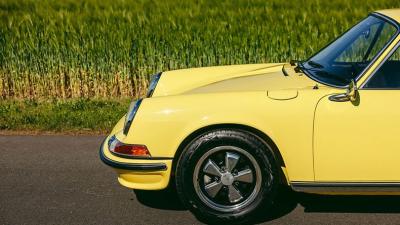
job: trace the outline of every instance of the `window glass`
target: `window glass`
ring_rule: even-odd
[[[381,34],[377,40],[375,45],[373,47],[367,59],[367,61],[371,61],[374,56],[378,54],[378,53],[385,45],[387,40],[390,40],[391,36],[396,32],[396,28],[395,27],[387,23],[383,25],[383,28]]]
[[[352,79],[356,79],[361,72],[369,65],[374,57],[378,55],[378,54],[397,32],[397,28],[392,24],[381,18],[371,15],[356,25],[336,40],[323,49],[304,63],[300,65],[307,75],[316,80],[329,85],[340,86],[345,86],[349,84]]]
[[[344,50],[335,60],[335,62],[362,62],[364,57],[365,56],[367,52],[369,47],[373,41],[375,37],[377,32],[382,25],[378,23],[372,25],[371,26],[361,33],[361,35],[357,37],[355,41]]]
[[[400,48],[397,48],[393,55],[391,55],[387,61],[382,65],[368,82],[365,86],[365,88],[391,89],[400,89]]]

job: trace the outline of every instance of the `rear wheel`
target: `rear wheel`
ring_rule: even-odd
[[[267,210],[266,208],[272,205],[276,190],[277,182],[277,171],[276,166],[272,152],[268,145],[254,135],[244,131],[229,129],[211,131],[200,136],[191,142],[184,150],[177,164],[176,173],[176,183],[178,194],[184,203],[192,212],[208,221],[214,221],[216,222],[227,221],[243,222],[248,219],[260,209]]]

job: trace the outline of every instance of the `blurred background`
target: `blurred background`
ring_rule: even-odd
[[[142,0],[131,1],[121,0],[65,0],[61,1],[47,0],[0,0],[0,130],[79,132],[106,132],[125,112],[130,101],[143,95],[146,91],[150,76],[156,72],[183,68],[251,63],[286,62],[292,59],[303,60],[335,38],[370,12],[379,9],[400,7],[400,2],[395,0],[293,0],[289,1],[275,0],[234,0],[164,0],[160,1]]]

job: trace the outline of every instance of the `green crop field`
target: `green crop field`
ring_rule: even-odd
[[[393,0],[334,0],[330,1],[318,0],[302,0],[296,1],[268,0],[240,1],[232,0],[220,1],[208,0],[177,0],[148,1],[92,0],[81,1],[75,0],[52,1],[22,0],[1,0],[0,5],[0,89],[2,98],[50,98],[135,97],[142,94],[148,82],[148,76],[158,71],[192,67],[232,64],[288,61],[290,59],[304,59],[371,11],[384,8],[400,7],[400,2]]]
[[[400,7],[400,1],[392,0],[295,0],[291,1],[273,0],[162,0],[158,1],[96,0],[0,0],[0,98],[4,107],[2,117],[13,110],[12,104],[21,104],[27,99],[34,102],[47,101],[48,105],[54,102],[80,101],[76,99],[118,99],[135,98],[142,95],[147,88],[149,75],[161,71],[194,67],[249,63],[280,62],[292,59],[304,59],[372,11],[379,9]],[[4,121],[0,126],[4,129],[19,128]]]

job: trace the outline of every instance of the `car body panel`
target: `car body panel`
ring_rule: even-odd
[[[280,72],[282,68],[283,63],[272,63],[268,64],[259,64],[237,65],[225,66],[207,67],[187,69],[178,70],[163,72],[159,82],[153,94],[153,97],[181,94],[188,91],[214,83],[235,78],[271,73],[272,72]]]
[[[211,125],[222,124],[238,124],[255,128],[269,136],[279,148],[287,168],[287,173],[291,180],[308,181],[314,180],[312,148],[312,137],[314,110],[316,104],[320,98],[326,95],[328,90],[323,89],[315,90],[310,87],[299,92],[296,98],[284,101],[275,100],[268,98],[267,91],[218,93],[183,95],[156,98],[144,99],[127,136],[120,134],[116,137],[126,143],[146,144],[152,156],[161,157],[174,157],[177,149],[184,139],[197,130]],[[221,104],[221,102],[234,102],[234,104]]]
[[[325,97],[318,104],[315,115],[315,143],[314,147],[315,163],[315,180],[319,181],[386,182],[400,182],[400,177],[399,173],[400,169],[399,138],[397,134],[400,134],[400,107],[388,107],[388,102],[396,102],[400,97],[400,92],[397,90],[359,90],[360,99],[360,103],[344,102],[334,102]]]
[[[399,24],[400,22],[400,9],[383,9],[385,10],[380,10],[376,11],[376,12],[386,16],[398,22]]]
[[[315,86],[316,82],[315,82],[304,76],[294,73],[287,76],[283,75],[282,68],[281,64],[278,71],[268,72],[264,72],[257,74],[231,78],[216,82],[193,89],[186,92],[184,94],[214,93],[219,92],[235,92],[258,91],[269,91],[293,89],[309,88]],[[267,66],[268,64],[264,64]]]

